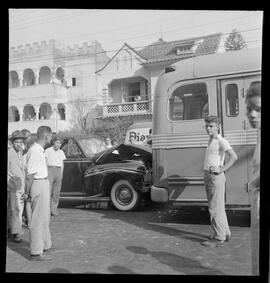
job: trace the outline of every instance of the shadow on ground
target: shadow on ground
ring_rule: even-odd
[[[198,274],[203,275],[221,275],[225,274],[221,272],[220,271],[202,266],[198,261],[190,259],[167,252],[159,251],[151,251],[143,247],[137,246],[130,246],[126,247],[126,249],[131,252],[142,255],[149,255],[163,264],[167,265],[168,266],[172,269],[178,272],[180,272],[187,275],[194,275]]]

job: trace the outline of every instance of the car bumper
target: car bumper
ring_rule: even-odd
[[[168,191],[164,188],[159,187],[151,186],[151,200],[157,202],[167,202],[168,200]]]

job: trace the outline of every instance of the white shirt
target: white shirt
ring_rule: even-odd
[[[37,143],[34,143],[30,148],[27,153],[26,158],[26,163],[27,175],[35,174],[34,178],[36,179],[40,179],[48,177],[47,165],[46,163],[44,149],[42,146]]]
[[[213,166],[216,168],[220,166],[223,166],[225,157],[225,152],[230,149],[231,149],[229,142],[220,135],[217,135],[217,138],[212,139],[208,144],[206,151],[204,163],[204,170],[209,170],[210,167]]]
[[[46,161],[48,166],[56,166],[64,168],[63,167],[63,160],[67,159],[64,153],[61,149],[55,150],[53,146],[48,148],[45,151],[45,155]]]

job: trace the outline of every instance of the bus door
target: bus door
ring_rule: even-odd
[[[245,94],[251,82],[258,80],[258,78],[254,77],[244,78],[240,78],[221,80],[221,99],[220,97],[221,105],[222,127],[222,134],[229,142],[238,156],[238,160],[236,162],[226,174],[226,204],[243,205],[247,205],[248,203],[247,184],[249,180],[248,175],[249,160],[251,159],[252,151],[252,147],[254,147],[254,130],[250,129],[246,115]]]
[[[169,100],[169,117],[172,127],[172,137],[167,136],[168,142],[168,147],[171,147],[167,150],[168,166],[168,184],[170,189],[169,198],[171,201],[192,202],[207,202],[204,185],[203,162],[208,139],[204,126],[204,118],[209,115],[209,104],[216,108],[216,101],[213,101],[209,94],[212,90],[210,85],[203,81],[198,82],[189,82],[176,85],[171,94]]]

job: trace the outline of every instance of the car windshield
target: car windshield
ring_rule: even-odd
[[[105,150],[106,148],[106,143],[98,139],[94,138],[81,138],[77,140],[79,141],[78,142],[81,147],[84,151],[88,157],[92,157],[96,154],[100,152]]]

